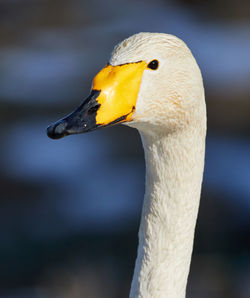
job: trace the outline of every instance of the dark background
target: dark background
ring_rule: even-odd
[[[250,73],[250,2],[226,0],[215,1],[187,0],[172,1],[154,0],[133,1],[109,0],[101,1],[59,0],[0,0],[0,130],[1,134],[0,181],[0,297],[7,298],[102,298],[124,298],[128,296],[136,254],[137,233],[144,190],[144,160],[139,135],[135,130],[122,126],[107,129],[84,135],[69,137],[55,142],[47,138],[45,131],[47,125],[72,111],[88,94],[93,76],[105,65],[115,44],[132,34],[142,31],[173,33],[183,39],[194,53],[203,73],[208,111],[208,131],[205,174],[193,256],[187,292],[189,298],[250,298]]]

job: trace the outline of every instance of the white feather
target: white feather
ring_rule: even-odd
[[[206,126],[206,111],[202,78],[198,65],[184,42],[172,35],[155,33],[139,33],[125,40],[114,49],[110,63],[115,65],[143,60],[149,62],[155,59],[159,60],[159,68],[155,70],[145,69],[142,79],[133,120],[129,125],[138,129],[141,136],[145,153],[146,167],[146,189],[140,225],[138,254],[129,298],[184,298],[192,253],[194,233],[199,204],[204,162]]]

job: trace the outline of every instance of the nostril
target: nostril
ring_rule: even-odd
[[[96,113],[100,106],[100,104],[98,104],[94,106],[89,109],[88,112],[89,115]]]

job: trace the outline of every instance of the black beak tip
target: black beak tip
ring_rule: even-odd
[[[49,126],[48,126],[47,130],[47,134],[49,138],[54,139],[59,139],[67,135],[68,135],[66,128],[66,125],[68,125],[64,122],[57,122],[53,124]]]

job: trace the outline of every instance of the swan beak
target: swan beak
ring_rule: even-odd
[[[132,116],[134,112],[143,72],[146,68],[147,65],[145,61],[136,62],[114,66],[110,65],[105,66],[96,76],[93,81],[91,93],[78,108],[64,118],[54,123],[47,128],[47,135],[53,139],[58,139],[71,134],[77,134],[91,131],[101,127],[109,126],[118,123],[128,122],[132,120]]]

